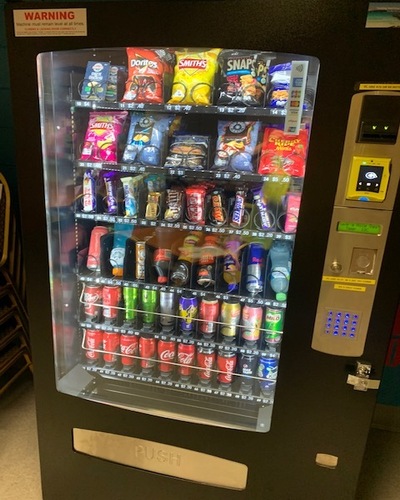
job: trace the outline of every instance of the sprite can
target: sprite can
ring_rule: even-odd
[[[153,327],[155,323],[155,314],[157,306],[157,291],[153,290],[141,289],[141,304],[143,312],[142,315],[143,327]]]
[[[124,287],[123,290],[124,304],[125,308],[124,315],[124,319],[126,323],[133,323],[137,320],[138,293],[138,289],[130,287]]]

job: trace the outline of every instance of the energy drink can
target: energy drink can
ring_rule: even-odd
[[[143,310],[142,315],[143,327],[149,329],[153,329],[155,325],[155,314],[157,307],[157,291],[153,290],[141,289],[141,305]]]
[[[195,331],[195,321],[197,317],[198,313],[198,301],[197,297],[189,295],[181,295],[179,302],[179,315],[181,319],[180,322],[180,328],[182,335],[187,336],[192,336]]]
[[[137,241],[136,244],[136,261],[135,278],[138,280],[145,280],[145,271],[146,243],[143,241]]]
[[[130,287],[124,287],[123,290],[124,303],[125,307],[124,312],[124,321],[127,323],[134,323],[137,319],[138,297],[138,289]]]
[[[231,343],[236,341],[237,331],[240,320],[241,310],[241,306],[238,300],[229,300],[227,301],[223,301],[221,305],[221,323],[222,323],[220,332],[225,343]]]
[[[251,295],[256,295],[262,292],[264,288],[263,277],[263,273],[265,266],[265,250],[262,244],[258,243],[251,243],[248,249],[247,264],[246,289]]]

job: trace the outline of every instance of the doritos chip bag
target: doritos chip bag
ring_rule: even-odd
[[[176,63],[174,71],[174,76],[172,88],[171,98],[168,102],[171,104],[188,104],[207,105],[212,104],[212,97],[215,75],[218,69],[218,55],[222,49],[211,49],[211,50],[199,52],[179,51],[176,52]]]
[[[128,79],[126,83],[123,99],[124,102],[146,103],[163,103],[164,80],[170,75],[172,75],[173,59],[173,55],[165,49],[153,49],[129,47],[126,49],[128,58]]]

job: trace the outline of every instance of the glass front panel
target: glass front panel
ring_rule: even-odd
[[[267,432],[270,426],[280,356],[293,250],[304,178],[319,64],[315,58],[302,55],[210,48],[127,48],[54,52],[38,55],[38,69],[46,197],[56,376],[58,391],[99,402],[162,416],[220,426]]]

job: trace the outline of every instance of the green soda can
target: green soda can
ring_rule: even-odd
[[[267,307],[266,309],[265,324],[265,332],[264,336],[266,344],[278,344],[281,340],[283,332],[284,316],[284,310]]]
[[[143,328],[153,328],[155,324],[155,314],[157,307],[157,295],[158,295],[156,290],[152,290],[142,289],[141,292],[141,304],[143,312],[142,314]]]
[[[138,289],[130,287],[124,287],[123,290],[124,304],[125,306],[124,319],[126,323],[134,323],[137,319],[138,297]]]

